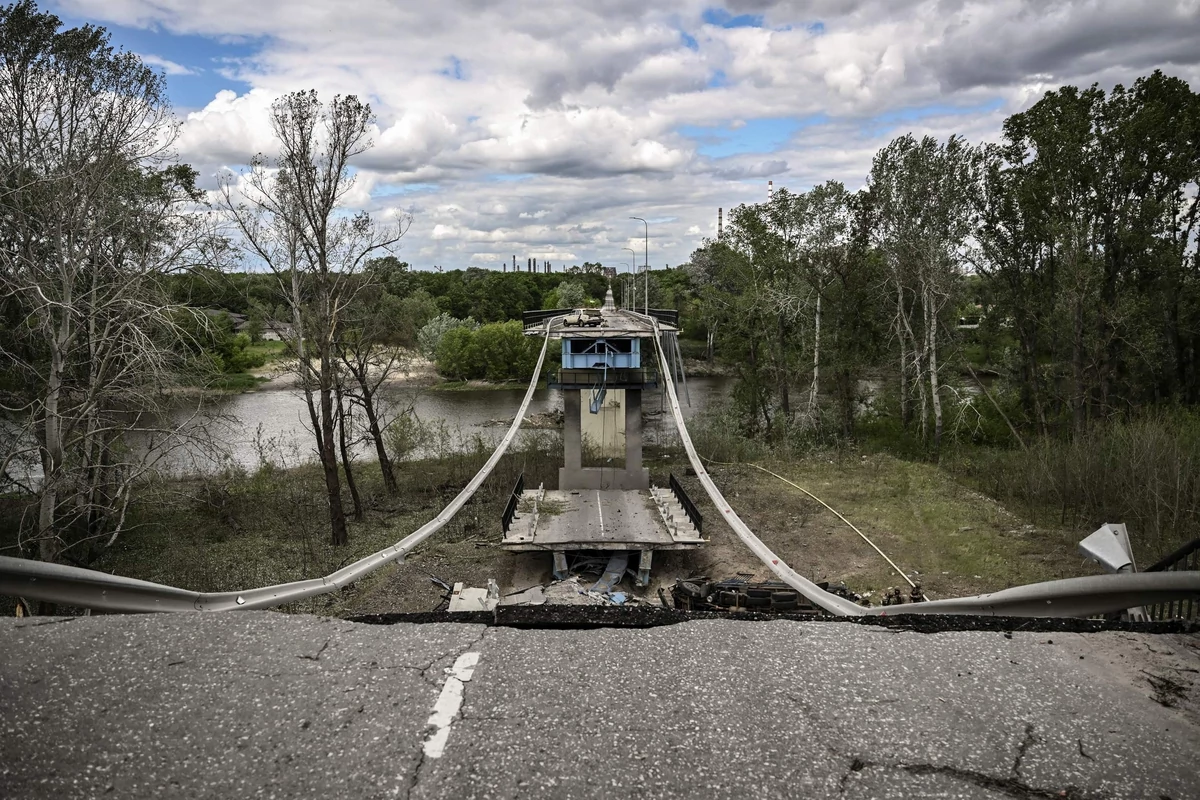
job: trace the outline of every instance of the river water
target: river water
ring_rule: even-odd
[[[308,411],[300,392],[278,388],[205,400],[203,411],[221,417],[213,430],[226,452],[219,460],[185,447],[167,459],[164,465],[175,473],[205,471],[218,467],[226,457],[238,465],[252,470],[260,465],[263,456],[288,466],[317,459]],[[392,412],[410,407],[424,424],[444,422],[452,446],[470,448],[479,437],[486,443],[497,442],[507,429],[524,396],[524,389],[472,389],[445,391],[392,386],[381,393],[381,402]],[[687,379],[689,405],[681,389],[680,400],[684,416],[689,419],[729,395],[733,380],[723,377],[702,377]],[[646,391],[643,400],[645,439],[649,445],[674,437],[674,424],[659,391]],[[536,390],[527,415],[563,411],[562,393],[559,389],[543,388]],[[193,415],[198,408],[190,403],[176,408],[177,421]],[[366,441],[360,441],[354,448],[361,456],[373,451]],[[546,431],[547,435],[561,436],[560,429]]]

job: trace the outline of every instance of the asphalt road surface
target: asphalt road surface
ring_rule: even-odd
[[[0,621],[0,798],[147,797],[384,797],[997,798],[1200,798],[1199,637],[1179,635],[965,632],[927,634],[834,622],[697,621],[656,629],[530,630],[447,623],[379,626],[267,612],[123,616]]]

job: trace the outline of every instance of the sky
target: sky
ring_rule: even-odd
[[[561,267],[591,261],[622,269],[645,258],[654,269],[681,264],[716,231],[718,209],[766,200],[767,182],[799,192],[833,178],[856,190],[864,184],[874,153],[897,135],[962,135],[975,142],[997,140],[1003,120],[1061,85],[1128,84],[1158,68],[1200,89],[1200,0],[730,0],[725,4],[632,0],[338,0],[56,0],[41,3],[70,25],[88,22],[108,27],[114,42],[164,72],[173,105],[182,122],[178,157],[196,167],[208,189],[221,169],[239,169],[255,154],[273,152],[268,116],[271,100],[291,90],[316,89],[323,98],[352,93],[370,103],[376,119],[372,148],[357,159],[352,205],[382,216],[401,210],[413,219],[395,254],[418,269],[493,268],[532,257]]]

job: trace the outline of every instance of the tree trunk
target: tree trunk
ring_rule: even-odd
[[[62,420],[59,412],[64,364],[62,350],[69,336],[68,322],[65,317],[60,323],[51,352],[51,360],[44,406],[44,414],[42,459],[43,479],[39,501],[38,540],[39,559],[52,563],[57,560],[60,550],[60,541],[56,527],[56,513],[58,500],[57,483],[64,456],[64,446],[62,436]]]
[[[943,430],[943,413],[940,399],[939,372],[937,357],[937,342],[938,328],[937,311],[933,305],[934,301],[933,292],[927,287],[925,291],[925,299],[927,326],[927,347],[928,365],[930,380],[930,394],[934,415],[934,430],[933,449],[936,461],[940,451],[940,442]]]
[[[777,365],[781,412],[785,421],[790,423],[791,419],[789,380],[787,365],[786,338],[786,330],[784,317],[781,313],[777,318],[778,338],[777,342],[778,356]]]
[[[319,391],[320,405],[320,430],[321,444],[319,453],[322,464],[328,497],[331,527],[331,542],[335,547],[348,543],[348,535],[340,491],[340,481],[334,434],[333,388],[331,353],[327,342],[322,342],[321,350],[320,383]]]
[[[387,452],[382,431],[380,427],[374,401],[375,397],[371,390],[364,371],[362,375],[355,373],[362,392],[361,403],[368,421],[368,428],[375,447],[383,479],[385,490],[390,496],[399,493],[389,456]]]
[[[354,507],[354,520],[361,522],[364,518],[364,511],[360,495],[353,475],[347,440],[346,410],[341,389],[339,385],[336,391],[337,409],[339,428],[339,442],[342,464],[345,472],[347,485],[350,491]]]
[[[1087,389],[1085,381],[1085,354],[1083,298],[1077,295],[1075,299],[1073,341],[1072,364],[1074,383],[1074,390],[1072,398],[1072,406],[1075,434],[1081,434],[1085,426],[1085,408]]]
[[[899,355],[900,409],[902,428],[907,429],[911,421],[911,404],[907,373],[908,369],[905,331],[902,325],[902,317],[904,313],[903,289],[897,276],[896,332],[899,345]]]
[[[811,425],[816,426],[817,412],[817,404],[819,389],[819,383],[822,312],[822,300],[819,284],[818,289],[815,308],[812,379],[808,402],[808,416]]]

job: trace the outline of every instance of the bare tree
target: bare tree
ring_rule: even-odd
[[[182,445],[183,426],[169,423],[162,389],[172,382],[180,349],[179,309],[170,305],[163,294],[162,275],[186,265],[205,240],[203,216],[196,213],[195,171],[173,162],[171,147],[176,130],[162,79],[132,53],[113,50],[103,29],[87,26],[63,31],[57,17],[39,12],[31,1],[0,8],[0,316],[14,322],[0,351],[0,371],[11,377],[2,408],[14,421],[0,447],[0,478],[11,479],[10,469],[24,458],[37,457],[27,487],[38,494],[35,542],[41,559],[87,560],[112,543],[124,528],[133,485],[170,449]]]
[[[324,474],[331,525],[331,540],[336,546],[348,541],[338,468],[335,393],[338,386],[337,341],[343,313],[368,284],[360,273],[370,255],[397,242],[404,233],[403,219],[386,225],[375,222],[367,212],[346,213],[344,199],[355,183],[349,161],[371,147],[369,132],[372,122],[370,107],[354,96],[339,96],[323,105],[314,90],[287,94],[272,103],[271,122],[280,149],[277,157],[256,156],[242,176],[226,174],[221,181],[221,203],[252,256],[267,266],[278,278],[280,293],[293,315],[293,346],[299,386],[304,393]]]
[[[344,313],[337,341],[337,352],[343,368],[349,375],[344,390],[348,400],[361,409],[365,417],[367,433],[375,449],[386,491],[394,496],[398,490],[384,439],[384,433],[391,421],[393,413],[382,400],[381,389],[389,379],[408,365],[408,361],[399,348],[390,345],[388,340],[394,333],[402,310],[396,297],[381,292],[359,297]]]

